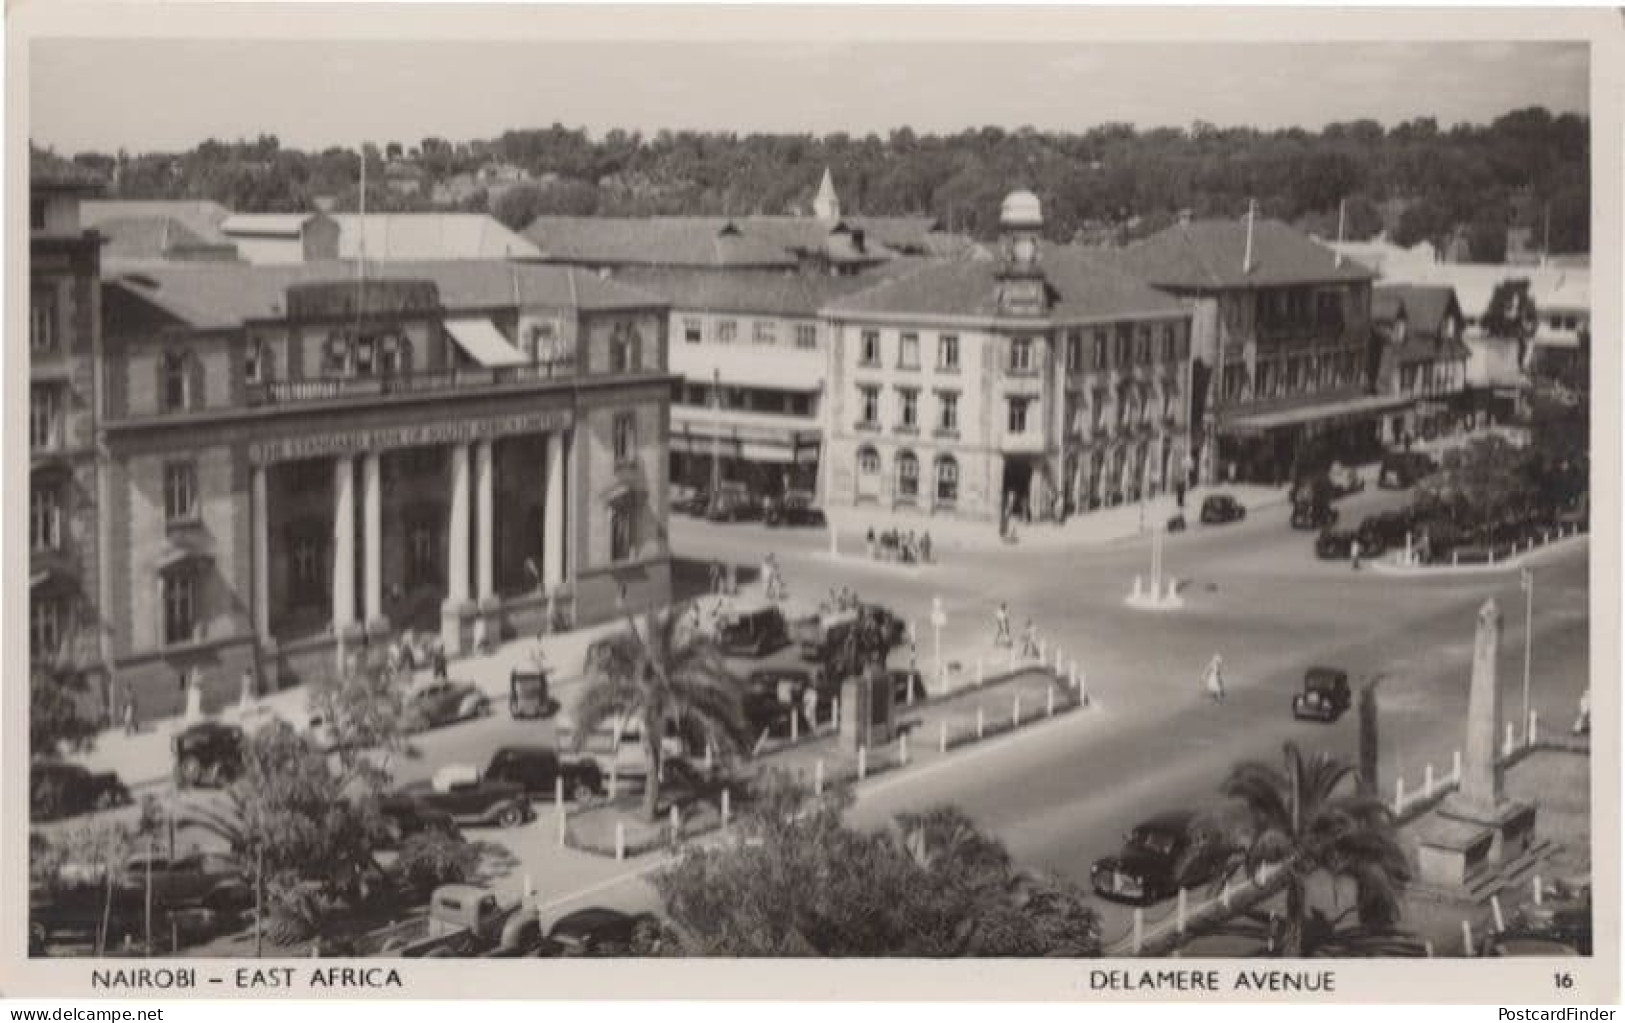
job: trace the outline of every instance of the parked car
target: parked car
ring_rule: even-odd
[[[614,633],[592,641],[587,648],[583,659],[582,674],[585,676],[593,673],[599,660],[624,633]]]
[[[1363,491],[1366,483],[1354,466],[1345,466],[1340,463],[1334,462],[1327,471],[1326,476],[1331,489],[1331,497],[1334,499]]]
[[[1404,489],[1410,487],[1423,478],[1437,471],[1438,465],[1430,456],[1422,452],[1391,452],[1381,461],[1378,477],[1378,487],[1385,489]]]
[[[1311,719],[1327,722],[1334,722],[1350,707],[1351,695],[1347,673],[1339,669],[1323,667],[1311,667],[1305,674],[1302,684],[1302,690],[1292,697],[1292,712],[1295,719]]]
[[[913,669],[890,669],[887,674],[893,684],[893,699],[896,706],[903,706],[910,702],[927,699],[928,695],[921,672]]]
[[[1368,551],[1374,556],[1379,556],[1387,550],[1403,548],[1408,534],[1414,542],[1415,516],[1410,509],[1397,509],[1370,515],[1361,521],[1357,533],[1360,538],[1363,551]]]
[[[484,716],[490,713],[490,699],[472,683],[443,680],[435,680],[416,687],[407,694],[405,712],[407,732],[420,732],[470,718]]]
[[[1246,509],[1233,496],[1226,494],[1214,494],[1204,498],[1200,511],[1200,521],[1204,524],[1221,524],[1244,519],[1246,515]]]
[[[552,800],[556,793],[556,781],[562,777],[567,798],[580,803],[604,793],[604,784],[601,769],[594,758],[562,756],[558,750],[547,746],[507,746],[495,750],[483,776],[490,781],[505,781],[521,785],[528,796]]]
[[[542,669],[515,669],[510,671],[510,715],[517,719],[546,717],[558,711],[559,703],[550,696],[549,675]]]
[[[1502,932],[1488,934],[1483,954],[1493,956],[1568,955],[1589,956],[1593,954],[1593,914],[1590,899],[1560,899],[1536,905],[1526,903]]]
[[[605,907],[590,907],[572,912],[556,921],[548,931],[547,938],[554,955],[627,955],[631,950],[635,939],[642,928],[659,928],[658,918],[648,913],[631,914]]]
[[[825,514],[815,505],[815,495],[809,490],[789,490],[780,498],[767,503],[764,514],[765,524],[769,526],[821,526],[825,524]]]
[[[1352,547],[1357,535],[1352,530],[1326,529],[1321,532],[1316,539],[1314,547],[1317,558],[1325,560],[1348,560],[1351,556]],[[1362,543],[1362,553],[1364,548]]]
[[[856,608],[815,614],[798,619],[791,627],[793,639],[802,655],[808,658],[822,657],[828,637],[858,620],[859,612]]]
[[[670,507],[673,513],[699,517],[705,515],[710,505],[710,494],[704,490],[696,488],[686,488],[672,494]]]
[[[1091,880],[1095,893],[1108,900],[1133,904],[1149,905],[1175,895],[1181,887],[1195,887],[1211,881],[1215,875],[1216,857],[1207,856],[1210,840],[1193,829],[1195,814],[1188,812],[1170,812],[1155,816],[1137,825],[1125,836],[1123,848],[1117,854],[1097,860],[1091,867]]]
[[[184,787],[199,785],[221,785],[229,782],[240,774],[243,768],[244,732],[240,727],[210,720],[194,723],[172,738],[177,786]]]
[[[437,832],[459,840],[463,837],[451,814],[428,805],[419,799],[401,794],[391,794],[379,800],[378,806],[389,833],[389,844],[381,847],[385,849],[396,848],[408,838],[416,834]]]
[[[468,765],[449,765],[438,770],[433,778],[403,786],[398,794],[418,800],[427,806],[448,813],[457,824],[464,826],[487,826],[516,827],[532,818],[531,808],[523,786],[517,783],[483,778],[478,769]]]
[[[782,612],[776,605],[763,603],[732,608],[722,614],[718,630],[718,644],[724,654],[735,656],[762,657],[789,644],[789,631]]]
[[[734,522],[752,519],[758,516],[760,512],[758,504],[744,484],[728,482],[721,485],[711,498],[705,513],[708,520],[723,522]]]
[[[65,761],[44,759],[31,762],[29,774],[30,810],[32,818],[45,820],[130,804],[132,796],[115,772],[93,772],[81,765]]]
[[[643,744],[641,720],[633,715],[620,720],[618,729],[615,721],[606,721],[587,735],[582,744],[582,759],[590,758],[597,765],[601,777],[613,774],[617,782],[641,782],[647,775],[647,759]],[[681,757],[690,750],[690,743],[682,734],[676,723],[668,721],[662,743],[662,755],[666,758]],[[560,731],[559,744],[561,749],[573,749],[574,733],[568,728]]]
[[[215,853],[199,852],[173,858],[159,853],[133,855],[125,861],[116,880],[119,886],[140,891],[145,898],[149,875],[154,904],[168,908],[195,906],[219,912],[238,912],[252,903],[252,891],[244,872],[228,857]]]
[[[1295,529],[1319,529],[1333,525],[1339,520],[1339,513],[1337,509],[1328,504],[1317,502],[1299,502],[1294,504],[1290,519],[1290,526]]]

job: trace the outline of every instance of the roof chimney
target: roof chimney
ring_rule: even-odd
[[[1253,267],[1252,254],[1254,226],[1256,207],[1256,201],[1249,200],[1246,222],[1246,237],[1242,273],[1251,274]]]

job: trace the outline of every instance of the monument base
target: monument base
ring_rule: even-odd
[[[1536,813],[1535,805],[1505,800],[1491,808],[1469,803],[1453,793],[1433,813],[1418,831],[1418,876],[1424,884],[1447,888],[1467,888],[1487,873],[1498,872],[1506,865],[1524,856],[1534,844]]]

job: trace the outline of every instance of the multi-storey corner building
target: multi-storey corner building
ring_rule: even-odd
[[[1250,217],[1244,220],[1184,220],[1115,254],[1124,267],[1144,281],[1192,303],[1192,417],[1196,467],[1202,482],[1232,479],[1278,484],[1287,477],[1299,444],[1316,436],[1352,457],[1369,454],[1378,441],[1379,416],[1414,400],[1407,396],[1376,394],[1370,309],[1372,272],[1282,223]]]
[[[830,341],[826,500],[833,506],[870,506],[987,520],[1007,511],[1040,517],[1128,501],[1173,485],[1187,445],[1189,313],[1182,302],[1123,274],[1104,254],[1041,245],[1042,214],[1038,199],[1019,191],[1006,198],[1000,215],[1004,236],[998,256],[935,262],[825,305]]]
[[[1466,321],[1453,289],[1448,286],[1379,284],[1374,288],[1372,314],[1378,347],[1377,394],[1411,397],[1411,403],[1384,416],[1380,438],[1388,444],[1402,444],[1406,438],[1427,439],[1470,411],[1467,374],[1471,353],[1462,340]]]
[[[101,181],[87,170],[44,151],[30,153],[29,370],[29,651],[32,666],[87,681],[93,694],[103,689],[107,660],[107,583],[100,557],[106,546],[101,512],[103,476],[98,456],[98,408],[103,386],[99,234],[81,225],[80,201],[100,191]]]
[[[665,543],[666,447],[672,382],[665,361],[666,306],[646,293],[570,269],[482,260],[369,265],[363,276],[355,263],[144,265],[106,277],[103,421],[107,474],[103,512],[111,534],[100,555],[116,684],[139,699],[143,716],[171,712],[181,705],[179,674],[199,667],[211,703],[236,698],[244,667],[254,667],[263,687],[330,673],[346,652],[399,629],[439,633],[449,651],[538,629],[550,606],[581,623],[612,616],[620,600],[642,607],[669,599],[669,554]]]

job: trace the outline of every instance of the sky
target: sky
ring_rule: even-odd
[[[180,150],[209,137],[227,140],[274,133],[284,146],[307,148],[418,140],[431,134],[457,141],[557,123],[592,131],[681,129],[866,134],[906,126],[921,134],[984,126],[1081,131],[1107,121],[1182,128],[1200,119],[1222,126],[1321,128],[1327,122],[1370,118],[1385,124],[1431,115],[1444,127],[1460,122],[1485,123],[1510,110],[1540,104],[1557,113],[1587,111],[1589,50],[1585,44],[1564,42],[1248,43],[684,42],[143,40],[41,39],[31,44],[31,137],[62,152]]]

